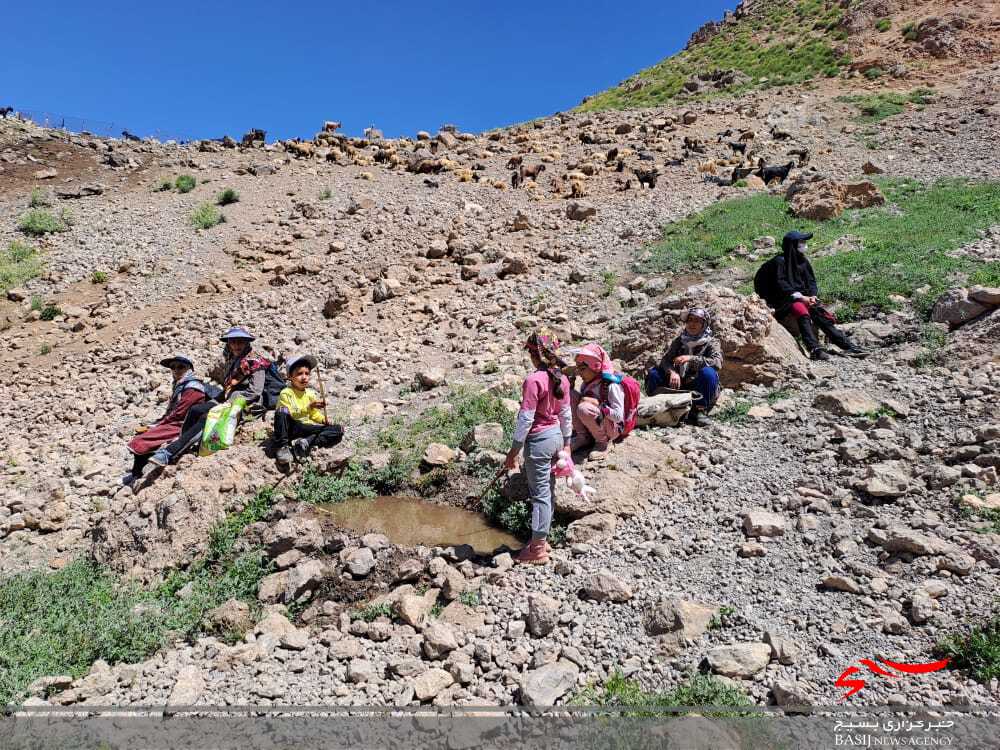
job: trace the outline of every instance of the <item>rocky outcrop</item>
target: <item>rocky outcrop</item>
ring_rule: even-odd
[[[815,220],[827,220],[839,217],[847,208],[863,208],[884,205],[885,199],[874,183],[867,181],[847,184],[815,175],[799,177],[787,188],[786,197],[792,214],[800,218]]]
[[[941,295],[936,301],[931,313],[931,321],[939,323],[945,323],[951,328],[956,328],[996,310],[1000,305],[1000,289],[978,286],[971,289],[958,287],[950,289]]]
[[[611,343],[612,356],[619,358],[630,372],[640,374],[657,363],[671,340],[683,326],[681,315],[688,308],[695,305],[709,307],[713,316],[713,330],[723,349],[724,363],[720,376],[723,385],[730,387],[746,382],[769,384],[788,379],[806,377],[809,363],[799,350],[794,339],[775,319],[766,304],[755,296],[745,297],[729,288],[703,284],[690,287],[682,293],[665,299],[657,305],[644,308],[614,325]]]

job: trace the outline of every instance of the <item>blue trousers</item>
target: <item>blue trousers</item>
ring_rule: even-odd
[[[718,397],[719,391],[719,377],[717,371],[709,366],[704,366],[694,378],[682,383],[683,386],[701,394],[702,398],[697,405],[707,413],[713,408]],[[658,366],[652,368],[647,374],[645,381],[645,390],[647,395],[653,395],[659,387],[669,387],[669,376]]]

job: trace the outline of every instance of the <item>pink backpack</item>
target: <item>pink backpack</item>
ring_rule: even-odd
[[[641,396],[641,387],[637,380],[630,376],[615,372],[615,375],[621,378],[620,384],[623,388],[624,402],[624,411],[623,428],[621,434],[614,442],[621,442],[634,429],[637,423],[637,411]],[[602,386],[602,401],[607,401],[607,381],[603,381]]]

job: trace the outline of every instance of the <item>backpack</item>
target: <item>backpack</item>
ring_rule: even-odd
[[[261,398],[261,402],[265,411],[274,409],[277,403],[280,393],[286,386],[286,380],[281,376],[277,363],[271,362],[265,371],[265,382]]]
[[[615,376],[623,390],[624,412],[622,433],[614,442],[621,442],[636,427],[638,407],[641,397],[641,386],[633,377],[616,372]],[[602,401],[607,401],[607,388],[610,381],[602,380]]]
[[[754,278],[754,289],[758,296],[767,301],[780,296],[780,291],[777,284],[777,268],[779,261],[784,257],[781,255],[777,255],[764,263],[756,272]]]

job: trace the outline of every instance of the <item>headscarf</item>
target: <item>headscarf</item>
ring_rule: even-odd
[[[703,320],[703,329],[698,335],[692,335],[687,332],[686,328],[681,331],[681,342],[689,353],[700,347],[709,339],[713,336],[711,325],[711,315],[707,309],[699,307],[689,308],[684,316],[685,323],[690,317],[695,317]]]
[[[813,234],[790,232],[783,237],[782,246],[786,274],[789,281],[798,289],[803,289],[806,284],[806,269],[809,265],[809,261],[800,249],[800,244],[804,244]]]
[[[566,364],[559,356],[557,352],[560,347],[560,342],[548,329],[541,329],[534,332],[528,337],[524,348],[538,357],[544,369],[548,372],[554,393],[558,399],[563,397],[561,385],[562,379],[561,368]]]
[[[608,373],[614,374],[614,367],[611,358],[599,344],[595,343],[589,343],[584,346],[575,352],[575,357],[584,361],[594,371],[601,374]]]

